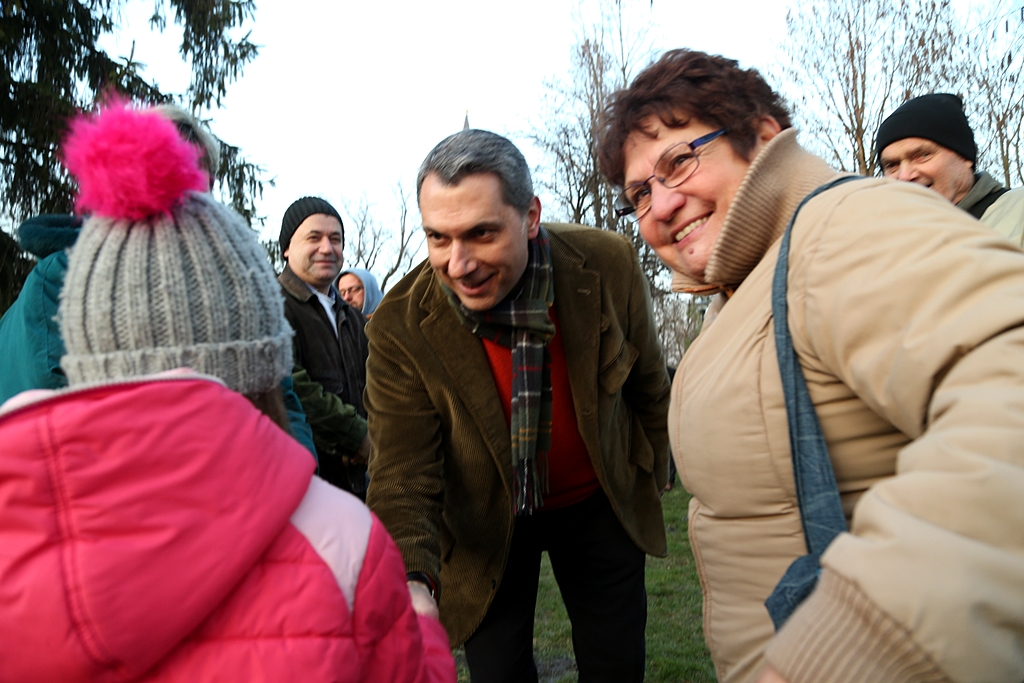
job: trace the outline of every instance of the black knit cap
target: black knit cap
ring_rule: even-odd
[[[953,94],[933,93],[908,100],[883,121],[878,130],[876,142],[876,153],[880,162],[882,151],[891,143],[910,137],[927,139],[958,154],[973,163],[977,161],[977,149],[973,133],[965,115],[961,98]]]
[[[310,215],[322,214],[337,218],[342,227],[342,243],[344,243],[344,226],[342,218],[331,204],[320,198],[307,196],[297,200],[290,205],[283,216],[279,241],[282,252],[286,251],[289,247],[291,239],[297,229]]]

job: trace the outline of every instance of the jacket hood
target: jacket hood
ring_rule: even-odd
[[[981,172],[975,175],[975,181],[968,193],[955,205],[965,211],[969,211],[980,201],[993,192],[1004,187],[987,172]]]
[[[339,278],[346,274],[352,274],[359,278],[363,285],[364,289],[364,302],[361,312],[365,315],[371,315],[376,309],[383,297],[383,293],[375,277],[368,270],[361,268],[351,268],[342,271],[339,275]]]
[[[0,416],[0,438],[5,445],[0,461],[0,638],[5,650],[0,666],[0,680],[37,681],[134,681],[173,651],[225,600],[287,524],[307,488],[315,465],[307,452],[240,395],[211,380],[192,378],[124,383],[70,391]]]
[[[20,225],[17,231],[19,242],[21,247],[39,259],[72,246],[78,238],[82,224],[82,217],[66,214],[36,216],[25,221]]]

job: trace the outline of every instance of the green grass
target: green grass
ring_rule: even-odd
[[[703,637],[701,615],[701,591],[687,537],[687,505],[690,498],[681,487],[677,486],[662,498],[669,551],[668,558],[648,558],[646,576],[648,599],[647,648],[647,683],[710,683],[715,681],[714,671]],[[535,654],[541,683],[568,683],[577,681],[571,642],[571,628],[546,554],[542,560],[535,629]],[[468,672],[459,650],[459,682],[469,682]]]
[[[648,558],[646,577],[648,597],[647,654],[647,672],[646,681],[654,683],[712,683],[716,680],[710,656],[704,641],[702,621],[702,594],[687,534],[687,509],[690,496],[678,485],[662,497],[669,551],[668,558]]]

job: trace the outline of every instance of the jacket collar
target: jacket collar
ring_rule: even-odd
[[[283,271],[278,277],[279,282],[287,293],[294,298],[304,303],[308,302],[316,296],[306,283],[302,280],[286,265]],[[333,310],[339,327],[346,319],[348,311],[353,309],[344,300],[332,283],[331,288],[333,295]],[[321,311],[324,321],[329,321],[328,316],[323,312],[319,300],[316,309]]]
[[[975,182],[970,190],[955,206],[969,212],[977,203],[993,192],[1004,188],[1001,184],[986,172],[977,173]]]
[[[306,302],[313,298],[313,294],[302,280],[292,271],[287,264],[284,269],[278,277],[279,282],[288,294],[302,302]]]
[[[795,129],[788,129],[775,136],[754,159],[729,208],[722,230],[709,258],[703,282],[675,271],[673,275],[672,290],[681,292],[709,294],[737,287],[758,264],[770,246],[778,239],[802,199],[813,190],[836,176],[837,172],[818,157],[806,152],[797,142]]]
[[[426,315],[420,322],[420,329],[450,379],[448,385],[466,408],[487,444],[504,481],[511,491],[511,451],[508,427],[500,403],[496,398],[496,390],[487,357],[480,340],[460,323],[443,290],[440,281],[427,263],[423,266],[430,281],[419,304]]]

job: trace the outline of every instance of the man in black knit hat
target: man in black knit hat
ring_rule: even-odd
[[[347,304],[332,284],[341,270],[344,236],[342,218],[330,203],[317,197],[304,197],[295,201],[284,213],[279,243],[288,264],[278,278],[285,295],[285,315],[294,330],[295,390],[306,412],[319,457],[320,477],[365,499],[365,460],[369,453],[369,441],[362,399],[366,378],[367,341],[363,330],[366,321],[362,313]]]
[[[951,94],[933,93],[908,100],[883,121],[877,133],[876,150],[885,177],[914,182],[931,188],[1015,243],[1024,247],[1024,189],[1008,190],[986,172],[976,172],[977,147],[960,98]]]

